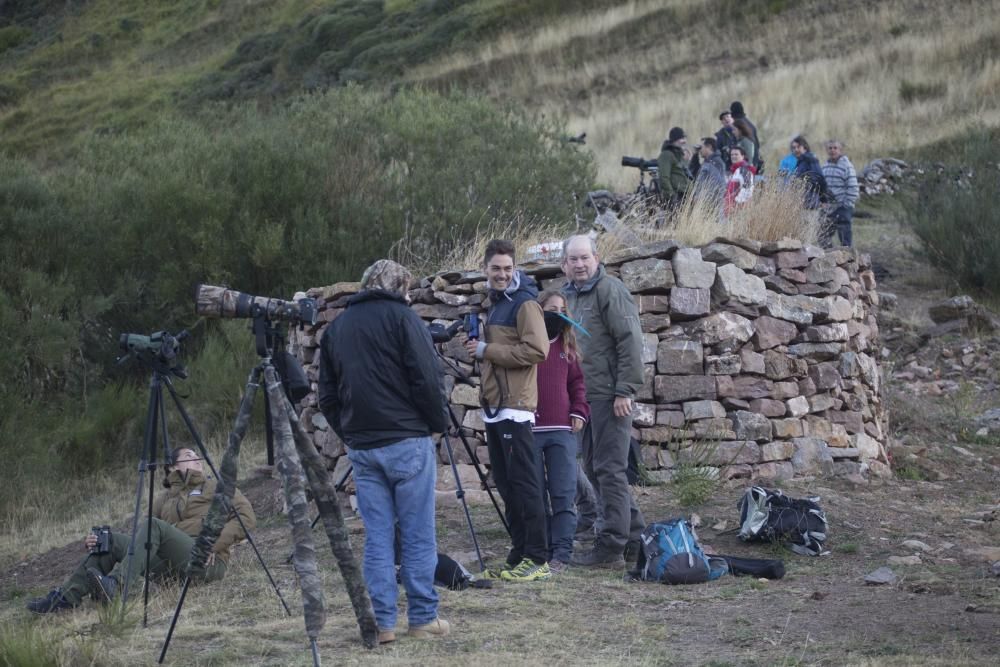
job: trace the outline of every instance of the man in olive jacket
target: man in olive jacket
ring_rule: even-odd
[[[130,572],[125,572],[131,533],[112,532],[109,552],[101,554],[92,553],[84,559],[62,587],[52,590],[47,596],[29,601],[26,608],[35,613],[49,613],[77,607],[88,593],[103,602],[114,598],[129,576],[133,581],[144,574],[147,560],[145,543],[150,542],[150,573],[154,575],[179,577],[185,574],[192,547],[211,506],[218,480],[205,478],[200,458],[192,449],[181,447],[171,451],[171,461],[164,484],[167,490],[154,500],[152,511],[153,517],[147,539],[146,521],[143,517],[136,533]],[[231,513],[208,558],[203,582],[211,582],[224,577],[230,557],[230,547],[246,537],[236,513],[248,531],[256,527],[256,518],[251,504],[237,488],[233,496]],[[94,550],[98,538],[91,532],[84,540],[85,549]]]
[[[549,578],[547,530],[543,493],[542,473],[532,431],[537,403],[537,365],[546,359],[549,351],[549,341],[541,308],[536,299],[538,291],[532,278],[515,268],[513,243],[503,240],[492,240],[487,245],[484,262],[489,289],[489,302],[483,340],[469,339],[466,343],[467,351],[481,362],[481,397],[492,476],[504,503],[511,534],[512,544],[504,569],[489,574],[510,581],[533,581]]]
[[[687,192],[691,180],[691,175],[688,169],[683,150],[686,143],[686,134],[680,127],[675,127],[670,130],[667,140],[663,144],[658,159],[658,176],[661,195],[667,207],[672,208],[676,207]]]
[[[585,236],[572,236],[564,242],[562,267],[570,282],[563,289],[569,311],[589,334],[579,336],[583,368],[591,410],[590,437],[585,437],[583,445],[584,468],[599,495],[605,519],[592,551],[574,555],[572,562],[576,566],[623,567],[626,548],[636,549],[645,521],[630,492],[626,474],[632,422],[633,398],[644,382],[642,358],[642,336],[637,307],[632,296],[620,280],[605,273],[592,240]]]

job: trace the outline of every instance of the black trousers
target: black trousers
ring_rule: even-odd
[[[530,558],[537,564],[546,563],[548,554],[546,519],[543,498],[543,486],[541,469],[535,447],[530,422],[501,421],[486,424],[487,443],[493,479],[504,503],[506,517],[511,530],[512,548],[507,560],[511,564],[515,564],[525,557]]]

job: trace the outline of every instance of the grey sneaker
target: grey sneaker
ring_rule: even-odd
[[[549,561],[549,568],[551,573],[555,575],[561,574],[567,571],[570,567],[569,563],[557,559],[553,559]]]
[[[572,566],[587,567],[593,567],[610,569],[625,568],[625,561],[621,553],[617,553],[609,551],[597,544],[592,550],[573,555],[571,562]]]

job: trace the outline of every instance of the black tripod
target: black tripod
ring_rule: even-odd
[[[252,311],[254,332],[260,364],[251,371],[223,460],[221,483],[230,496],[234,488],[240,447],[251,419],[256,391],[264,384],[269,415],[268,428],[273,437],[278,471],[282,479],[295,550],[292,561],[302,592],[306,632],[310,642],[314,666],[321,665],[317,642],[319,634],[325,624],[325,607],[322,582],[318,569],[315,548],[310,529],[306,491],[307,482],[316,503],[358,621],[363,643],[369,649],[377,644],[377,625],[361,571],[351,549],[347,531],[325,463],[299,421],[299,417],[287,395],[280,375],[272,362],[273,355],[283,336],[261,307],[254,305]],[[207,558],[224,524],[226,496],[218,491],[193,548],[188,571],[159,659],[161,664],[165,656],[191,580],[204,572]]]
[[[151,552],[152,519],[155,471],[157,467],[170,465],[170,446],[162,388],[166,387],[200,454],[217,480],[221,479],[211,460],[202,440],[171,382],[170,375],[184,379],[188,375],[176,358],[180,342],[189,334],[185,331],[175,337],[163,331],[150,337],[128,335],[122,336],[122,345],[131,352],[118,361],[122,363],[129,358],[135,358],[152,371],[142,453],[140,460],[131,534],[125,564],[125,578],[121,599],[122,614],[128,599],[142,497],[146,472],[149,476],[146,524],[143,611],[143,627],[147,627]],[[238,513],[234,512],[259,562],[286,611],[291,614],[250,533]],[[156,460],[157,438],[158,432],[162,434],[163,450],[163,463]],[[133,344],[138,339],[140,344]]]

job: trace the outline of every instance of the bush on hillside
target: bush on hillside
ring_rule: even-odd
[[[954,165],[941,172],[929,176],[906,201],[907,217],[931,262],[951,276],[965,289],[995,297],[1000,295],[1000,274],[996,270],[1000,263],[1000,210],[995,203],[996,194],[1000,189],[1000,174],[994,147],[997,143],[996,131],[980,130],[968,137],[963,145],[949,147],[949,159]]]
[[[561,128],[477,98],[406,91],[389,96],[352,87],[306,98],[268,114],[249,107],[197,120],[166,118],[130,134],[92,138],[69,164],[47,172],[21,160],[0,159],[0,325],[12,334],[0,351],[0,440],[35,440],[34,445],[77,463],[110,460],[120,449],[104,441],[128,432],[120,423],[129,412],[102,390],[110,378],[122,379],[124,371],[113,368],[119,333],[182,329],[194,324],[193,288],[198,282],[223,283],[249,293],[288,298],[297,290],[360,277],[362,269],[406,236],[416,257],[444,254],[467,240],[482,220],[513,219],[526,226],[573,219],[573,192],[586,190],[595,173],[589,158],[574,146],[558,140]],[[235,367],[230,386],[241,387],[248,369]],[[224,346],[213,346],[217,364],[224,367]],[[196,337],[192,346],[204,345],[214,327]],[[65,428],[53,428],[56,418],[65,418]],[[225,413],[209,407],[208,415]]]

